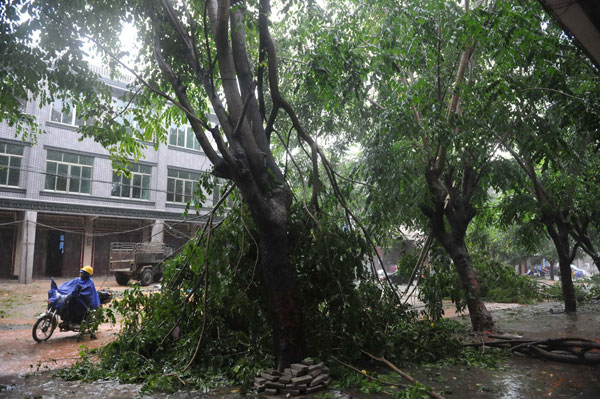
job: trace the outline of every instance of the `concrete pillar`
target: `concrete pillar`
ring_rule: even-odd
[[[161,243],[164,242],[164,220],[155,220],[153,225],[152,226],[152,231],[150,239],[151,242],[157,242]]]
[[[17,244],[21,246],[21,251],[19,265],[19,283],[26,284],[32,283],[33,277],[33,266],[36,231],[37,211],[25,211],[24,214],[22,227],[20,236]]]
[[[25,222],[23,220],[22,212],[18,212],[18,216],[17,217],[21,219],[21,223],[17,224],[16,239],[14,250],[14,258],[13,269],[12,276],[19,276],[20,270],[21,259],[23,252],[22,238],[23,232],[23,226]]]
[[[92,265],[93,253],[93,236],[94,228],[93,230],[94,221],[95,217],[85,216],[84,233],[83,261],[83,266],[88,265]]]

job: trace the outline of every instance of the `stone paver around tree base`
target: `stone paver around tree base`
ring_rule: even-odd
[[[289,368],[284,369],[282,373],[277,370],[270,369],[260,373],[254,380],[254,389],[259,393],[263,392],[268,395],[274,396],[278,395],[291,396],[296,396],[315,393],[327,389],[331,383],[330,370],[323,362],[316,363],[314,359],[308,358],[299,363],[291,364]]]

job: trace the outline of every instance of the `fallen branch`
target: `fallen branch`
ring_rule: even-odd
[[[600,364],[600,354],[590,354],[589,351],[595,351],[600,350],[600,344],[591,340],[581,338],[567,337],[554,339],[538,340],[529,340],[525,339],[513,340],[506,340],[500,337],[496,337],[504,340],[465,344],[466,347],[472,347],[485,346],[508,349],[512,352],[527,356],[539,358],[547,360],[578,364],[585,364],[589,365]]]
[[[177,378],[180,383],[184,386],[186,386],[187,385],[183,379],[178,375],[175,373],[171,373],[163,375],[163,377],[173,377]]]
[[[385,364],[390,368],[412,384],[414,385],[420,382],[408,374],[401,370],[392,363],[383,357],[377,357],[365,351],[360,351],[372,359],[381,362]],[[435,399],[446,399],[440,395],[433,391],[428,390],[427,393],[430,396]]]
[[[396,387],[405,388],[407,388],[407,386],[402,384],[392,382],[384,381],[369,375],[351,365],[340,360],[335,357],[332,356],[331,358],[338,363],[343,366],[348,368],[369,379],[377,382]]]
[[[531,340],[505,340],[503,341],[483,341],[474,343],[464,344],[463,343],[463,347],[473,347],[486,346],[498,348],[504,348],[511,347],[511,345],[517,345],[525,343],[531,343]]]

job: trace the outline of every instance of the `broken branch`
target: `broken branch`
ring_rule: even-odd
[[[381,362],[385,364],[390,368],[412,384],[418,383],[418,381],[414,378],[408,374],[401,370],[392,363],[383,357],[377,357],[365,351],[360,351],[372,359]],[[433,391],[426,391],[430,397],[437,399],[444,399],[444,397],[440,395]]]

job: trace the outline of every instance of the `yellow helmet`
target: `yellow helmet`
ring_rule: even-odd
[[[87,272],[91,277],[93,274],[93,268],[91,266],[87,265],[83,267],[82,266],[81,270]]]

